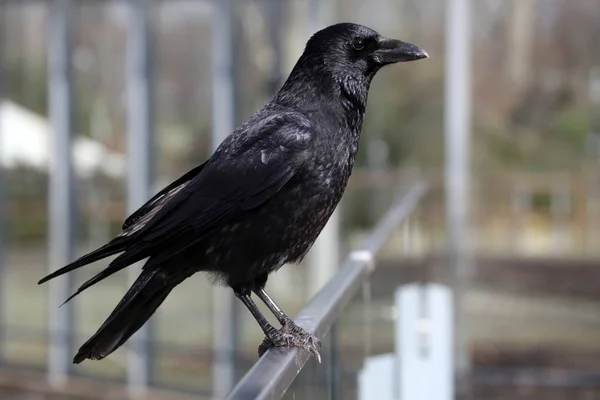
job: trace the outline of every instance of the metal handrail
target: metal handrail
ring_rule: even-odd
[[[334,323],[340,316],[342,311],[360,289],[362,284],[367,281],[374,268],[374,257],[395,229],[414,209],[427,190],[427,183],[418,181],[410,187],[405,195],[397,201],[380,221],[358,249],[351,252],[339,271],[308,303],[299,313],[295,320],[297,324],[308,332],[321,338],[328,333]],[[269,399],[280,400],[296,377],[301,371],[310,356],[308,353],[292,347],[284,348],[271,348],[261,357],[239,382],[229,395],[227,400],[245,400],[249,399],[264,400]]]

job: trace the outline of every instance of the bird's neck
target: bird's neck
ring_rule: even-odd
[[[368,92],[371,81],[370,77],[354,77],[350,75],[336,74],[329,71],[317,68],[312,68],[300,65],[296,66],[276,96],[273,101],[283,106],[299,109],[308,113],[324,113],[346,125],[360,130],[367,103]]]
[[[342,77],[338,80],[342,107],[343,107],[347,118],[351,119],[352,124],[358,126],[359,130],[361,129],[364,114],[366,110],[370,80],[362,77],[357,78],[350,76]]]

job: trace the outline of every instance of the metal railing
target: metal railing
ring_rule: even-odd
[[[351,252],[339,271],[308,303],[299,313],[295,320],[297,324],[308,332],[316,335],[322,339],[328,334],[332,326],[339,318],[344,308],[359,291],[362,284],[368,280],[375,267],[375,256],[386,242],[399,224],[409,216],[427,191],[427,184],[421,181],[414,184],[399,198],[357,249]],[[241,380],[228,396],[228,400],[257,399],[255,400],[280,399],[299,374],[310,357],[308,353],[295,348],[272,348],[262,356]]]

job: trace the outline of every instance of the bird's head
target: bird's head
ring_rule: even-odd
[[[313,108],[317,96],[331,101],[337,93],[341,93],[353,109],[359,113],[350,113],[354,116],[363,114],[365,110],[370,83],[376,72],[383,67],[390,64],[428,58],[427,53],[418,46],[398,40],[387,38],[364,26],[351,23],[340,23],[328,27],[314,34],[308,41],[305,49],[286,82],[275,98],[275,102],[298,107]]]
[[[321,61],[322,65],[336,75],[340,74],[351,75],[356,77],[363,76],[370,78],[382,67],[391,64],[428,58],[428,54],[421,48],[415,45],[398,40],[385,37],[373,30],[361,25],[350,23],[340,23],[328,27],[314,34],[307,43],[303,56],[313,60],[317,59]]]

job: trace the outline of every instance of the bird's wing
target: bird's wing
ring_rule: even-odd
[[[154,209],[159,208],[161,203],[166,202],[190,182],[193,178],[197,176],[204,167],[206,163],[204,163],[189,171],[179,178],[164,188],[128,217],[124,222],[122,228],[125,231]]]
[[[262,204],[278,191],[290,180],[309,157],[309,147],[313,137],[310,125],[303,117],[293,114],[281,113],[258,121],[241,134],[229,136],[198,174],[171,196],[163,196],[159,207],[152,208],[124,231],[121,235],[135,234],[136,249],[130,249],[121,256],[138,258],[147,256],[151,248],[165,241],[181,237],[191,233],[196,238],[200,238],[218,224],[232,217]]]

